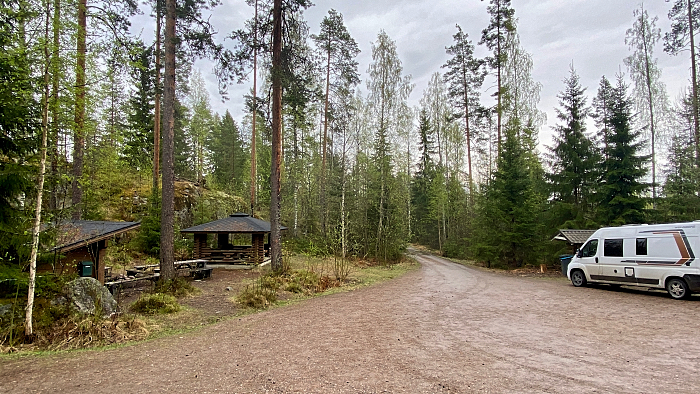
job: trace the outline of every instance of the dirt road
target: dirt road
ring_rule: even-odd
[[[349,293],[317,298],[295,305],[216,324],[200,331],[107,351],[92,351],[0,361],[0,393],[120,393],[469,393],[474,392],[549,393],[697,393],[700,386],[699,300],[675,301],[663,293],[599,288],[575,288],[562,279],[541,279],[516,277],[464,267],[435,257],[420,255],[421,269],[381,285]]]

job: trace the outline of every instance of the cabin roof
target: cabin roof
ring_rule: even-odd
[[[573,245],[583,245],[586,241],[596,230],[589,230],[567,229],[560,229],[559,232],[552,240],[560,240],[565,241]]]
[[[140,227],[141,222],[124,222],[102,221],[74,220],[63,222],[58,225],[57,246],[51,250],[62,253],[87,246],[89,244],[100,241],[133,229]]]
[[[183,233],[268,233],[272,230],[270,222],[261,220],[244,213],[236,213],[225,218],[191,227],[180,231]],[[286,230],[288,227],[280,226],[280,230]]]

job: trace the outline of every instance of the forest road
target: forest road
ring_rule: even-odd
[[[439,258],[413,251],[422,268],[385,283],[356,291],[312,299],[301,303],[219,323],[191,333],[163,338],[122,348],[0,360],[0,393],[9,393],[289,393],[593,393],[697,393],[700,386],[699,302],[696,296],[690,301],[675,301],[663,293],[600,287],[576,288],[562,278],[526,278],[462,266]]]

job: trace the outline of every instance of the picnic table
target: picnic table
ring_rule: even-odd
[[[160,276],[160,271],[159,264],[145,265],[135,266],[131,269],[127,269],[127,278],[106,282],[105,285],[114,295],[114,290],[127,286],[132,286],[139,282],[148,281],[154,282],[158,280]],[[213,269],[207,266],[207,260],[201,259],[174,262],[176,276],[190,276],[196,279],[202,279],[211,277]]]

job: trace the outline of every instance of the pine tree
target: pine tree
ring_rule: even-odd
[[[586,121],[590,111],[586,104],[585,88],[581,87],[579,76],[572,67],[568,78],[564,81],[566,89],[558,95],[561,108],[556,110],[558,119],[563,123],[555,127],[554,145],[550,150],[550,166],[552,171],[548,176],[554,200],[564,205],[566,212],[565,216],[557,220],[565,226],[578,228],[590,226],[590,215],[593,194],[598,176],[596,169],[600,158],[593,143],[586,134]],[[566,223],[575,219],[575,223]]]
[[[603,175],[599,191],[600,203],[598,210],[598,215],[602,224],[607,225],[618,225],[644,222],[645,199],[641,196],[649,187],[641,181],[648,171],[644,167],[649,157],[638,155],[643,145],[639,142],[640,132],[632,130],[632,104],[627,94],[627,87],[624,83],[622,76],[618,76],[617,84],[611,91],[609,106],[609,124],[611,128],[602,166]]]
[[[325,83],[324,117],[322,145],[322,160],[320,186],[320,195],[322,215],[322,232],[326,233],[326,166],[328,151],[327,146],[329,121],[331,117],[331,92],[334,91],[334,96],[338,96],[338,90],[348,85],[352,86],[359,83],[358,64],[356,58],[360,51],[355,40],[351,37],[344,24],[342,15],[332,8],[321,22],[321,30],[319,34],[312,37],[326,62],[325,67],[326,78]]]
[[[442,67],[448,69],[444,77],[449,86],[449,95],[456,107],[462,111],[456,113],[457,118],[463,118],[466,141],[468,168],[468,183],[470,195],[470,204],[473,204],[474,182],[472,156],[472,146],[476,137],[473,117],[477,116],[480,105],[480,90],[487,72],[483,68],[484,60],[474,58],[474,46],[468,36],[459,25],[455,25],[458,31],[453,36],[454,44],[446,48],[447,54],[453,56]]]
[[[698,88],[697,56],[696,51],[695,36],[700,29],[700,1],[696,0],[676,0],[672,8],[669,12],[668,16],[671,21],[671,31],[664,34],[664,51],[673,55],[677,55],[683,51],[689,49],[691,68],[691,77],[692,91],[691,89],[694,142],[696,155],[696,165],[700,166],[700,100]]]
[[[511,6],[511,0],[490,0],[490,5],[486,8],[491,17],[489,25],[483,30],[479,45],[485,44],[489,50],[493,51],[493,56],[486,59],[490,68],[496,71],[497,90],[495,94],[497,98],[496,112],[497,114],[497,134],[499,151],[502,139],[502,126],[503,96],[506,92],[503,77],[504,68],[508,60],[506,49],[506,43],[507,37],[515,32],[515,11]]]

